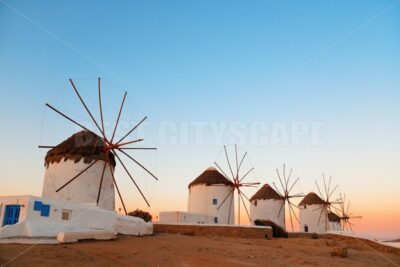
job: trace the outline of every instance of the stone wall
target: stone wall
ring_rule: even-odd
[[[164,224],[156,223],[153,225],[154,229],[154,233],[158,233],[181,234],[186,235],[209,236],[220,236],[240,238],[253,238],[272,239],[272,227],[246,226],[235,226],[213,225],[207,225],[171,224]]]

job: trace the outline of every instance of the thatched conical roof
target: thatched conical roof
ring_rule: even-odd
[[[228,185],[232,185],[234,184],[223,175],[214,168],[210,167],[211,168],[206,169],[203,173],[190,183],[188,187],[193,187],[191,186],[202,184],[208,186],[217,184]]]
[[[85,163],[90,163],[95,159],[104,161],[105,157],[104,149],[105,145],[104,141],[97,135],[91,132],[85,130],[80,132],[76,133],[58,145],[47,152],[45,159],[45,166],[49,166],[50,163],[59,162],[63,159],[65,161],[69,159],[77,162],[83,159]],[[108,156],[109,162],[114,166],[116,165],[114,154],[110,152]]]
[[[312,192],[311,192],[305,196],[299,204],[300,205],[308,205],[319,204],[324,205],[325,203],[325,201],[320,198],[316,193]]]
[[[274,190],[269,184],[264,184],[250,199],[250,201],[257,200],[264,200],[268,199],[279,200],[283,199],[281,195]]]
[[[333,212],[329,212],[328,215],[328,220],[331,222],[340,222],[341,220],[339,216],[335,213]]]

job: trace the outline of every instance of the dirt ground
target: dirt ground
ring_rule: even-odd
[[[271,240],[216,237],[190,236],[167,234],[158,234],[153,236],[141,237],[130,237],[124,236],[112,241],[85,241],[73,244],[49,245],[33,245],[0,244],[0,266],[160,266],[180,266],[184,267],[189,266],[322,266],[396,266],[400,266],[400,250],[373,249],[367,244],[355,239],[334,239],[320,238],[316,239],[304,238],[275,239]],[[330,251],[335,247],[348,246],[348,256],[344,258],[330,255]]]

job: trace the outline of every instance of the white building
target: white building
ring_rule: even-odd
[[[46,170],[44,180],[42,197],[26,196],[8,196],[0,197],[0,238],[21,238],[42,237],[55,238],[60,234],[70,233],[75,234],[110,232],[114,234],[142,235],[153,234],[153,223],[146,223],[140,218],[129,216],[119,215],[114,211],[115,199],[113,180],[109,164],[115,167],[114,155],[110,154],[105,173],[98,206],[97,205],[97,197],[100,184],[101,174],[103,170],[105,156],[101,138],[89,132],[83,131],[74,135],[48,152],[45,161]],[[81,175],[57,192],[57,190],[81,172]],[[82,172],[92,164],[88,171]]]
[[[322,233],[326,232],[328,230],[328,211],[326,208],[325,201],[320,198],[316,193],[311,192],[305,196],[299,204],[299,210],[300,230],[305,232]]]
[[[232,187],[232,183],[214,168],[210,167],[189,184],[188,205],[188,212],[175,211],[160,212],[160,223],[213,224],[234,224],[234,199],[233,201],[234,192]]]
[[[110,232],[115,234],[138,235],[148,235],[153,233],[153,227],[151,223],[146,223],[140,218],[120,215],[113,211],[105,210],[93,205],[81,204],[76,204],[71,202],[31,196],[27,195],[23,196],[0,197],[0,221],[3,225],[0,229],[0,239],[5,238],[30,238],[34,237],[39,238],[45,237],[54,239],[61,233]],[[32,242],[37,242],[31,239]]]
[[[104,149],[103,142],[99,136],[87,131],[80,131],[52,149],[48,151],[45,160],[46,167],[43,185],[42,196],[48,198],[59,200],[65,200],[70,202],[79,203],[96,204],[102,174],[105,162],[104,160],[105,154],[102,150]],[[113,180],[109,164],[107,164],[104,174],[98,207],[108,210],[115,211],[115,196]],[[109,153],[108,157],[108,161],[112,166],[113,170],[116,164],[113,153]],[[87,168],[87,170],[66,186],[57,192],[57,190]],[[89,166],[94,163],[90,168]]]
[[[335,213],[331,211],[331,212],[328,213],[328,222],[329,220],[328,229],[330,231],[342,231],[341,220],[339,216]]]
[[[269,220],[275,223],[285,229],[285,210],[284,201],[281,195],[276,192],[269,184],[264,184],[250,199],[252,205],[250,205],[250,211],[251,223],[254,224],[254,221],[258,219],[265,220]]]

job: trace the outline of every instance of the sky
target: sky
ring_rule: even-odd
[[[149,209],[121,169],[116,171],[128,209],[142,208],[154,214],[167,210],[187,210],[187,185],[215,161],[224,163],[223,146],[227,145],[229,155],[233,158],[233,147],[237,142],[240,153],[248,152],[246,167],[256,169],[247,179],[263,183],[278,183],[276,169],[282,170],[283,163],[300,179],[292,193],[317,192],[316,180],[321,184],[321,175],[332,176],[332,185],[340,185],[334,194],[346,194],[355,213],[364,217],[354,222],[356,233],[378,237],[400,237],[400,122],[400,31],[400,1],[120,1],[116,3],[105,1],[21,1],[0,0],[0,111],[2,150],[0,157],[0,195],[41,195],[46,150],[37,149],[38,145],[56,145],[80,129],[43,106],[47,101],[93,129],[93,125],[71,89],[68,79],[72,77],[91,109],[96,110],[97,77],[101,77],[104,98],[106,125],[111,133],[124,90],[129,93],[117,135],[121,136],[145,115],[149,118],[133,136],[145,138],[143,145],[158,147],[157,151],[143,151],[134,155],[160,178],[156,181],[129,161],[128,166],[151,203]],[[256,188],[245,189],[247,196],[254,195]]]

